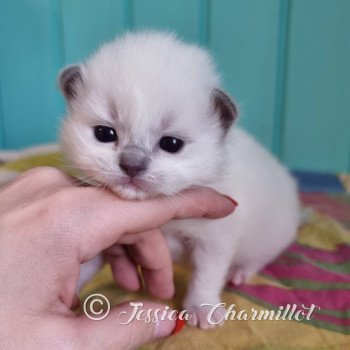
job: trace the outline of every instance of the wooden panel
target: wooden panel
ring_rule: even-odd
[[[0,149],[4,149],[6,147],[6,143],[4,129],[3,127],[4,121],[2,109],[2,105],[1,88],[1,76],[0,78]]]
[[[175,1],[153,0],[22,0],[2,2],[0,21],[0,147],[16,148],[55,140],[59,122],[64,110],[64,104],[56,85],[58,71],[66,64],[80,61],[88,56],[102,43],[127,29],[139,29],[148,28],[172,30],[189,41],[207,45],[214,54],[227,89],[239,102],[242,112],[241,123],[271,149],[280,154],[288,165],[295,168],[321,170],[350,170],[350,39],[350,0],[181,0]]]
[[[145,0],[133,0],[132,5],[133,12],[132,19],[132,27],[139,29],[143,28],[154,29],[173,30],[181,37],[193,42],[193,41],[197,42],[201,41],[201,32],[200,11],[199,11],[201,4],[199,0],[179,0],[175,1],[153,0],[143,1]]]
[[[123,15],[124,9],[123,4],[123,0],[62,0],[62,16],[63,34],[65,58],[65,63],[68,64],[78,62],[86,58],[91,54],[103,43],[111,40],[119,33],[123,30]]]
[[[279,21],[279,7],[281,3],[277,0],[216,0],[211,2],[210,12],[211,16],[210,26],[211,30],[209,38],[211,48],[215,55],[227,89],[238,101],[241,111],[241,124],[254,134],[260,140],[271,149],[273,145],[274,119],[275,106],[277,53]]]
[[[27,0],[18,0],[16,1],[7,1],[2,6],[0,14],[0,43],[1,47],[0,66],[2,106],[5,136],[8,148],[26,146],[51,141],[55,138],[59,113],[61,108],[56,87],[56,76],[60,61],[59,46],[57,42],[57,1]]]
[[[293,0],[291,4],[291,16],[290,20],[285,107],[284,145],[283,152],[285,161],[294,168],[321,170],[349,170],[350,130],[350,90],[349,86],[350,76],[350,1],[346,0]]]

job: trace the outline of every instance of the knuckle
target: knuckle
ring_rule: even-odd
[[[37,183],[43,184],[50,183],[62,180],[66,178],[66,175],[60,170],[59,169],[47,166],[42,166],[40,167],[33,168],[29,170],[28,170],[20,175],[19,178],[23,180],[23,179],[27,181],[34,181]]]

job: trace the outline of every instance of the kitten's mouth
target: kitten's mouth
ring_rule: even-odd
[[[141,178],[133,177],[123,177],[118,179],[117,179],[115,183],[116,191],[123,196],[125,195],[128,198],[146,198],[152,196],[153,192],[155,192],[155,188],[146,180]]]
[[[145,179],[139,178],[122,177],[115,180],[113,186],[110,186],[111,189],[123,198],[131,200],[137,199],[138,200],[143,200],[157,195],[157,191],[152,184]]]
[[[123,187],[140,190],[146,190],[148,187],[146,181],[138,178],[130,177],[124,177],[122,178],[117,180],[116,184],[121,186]]]

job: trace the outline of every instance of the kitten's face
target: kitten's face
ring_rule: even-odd
[[[61,131],[63,149],[73,166],[78,169],[83,180],[96,185],[104,185],[126,199],[140,199],[161,195],[170,195],[192,186],[208,185],[217,178],[222,170],[224,155],[225,120],[220,119],[223,107],[217,97],[219,92],[214,95],[209,73],[202,72],[193,62],[175,62],[174,67],[168,67],[173,63],[158,55],[144,55],[141,60],[127,52],[123,54],[108,51],[112,47],[106,47],[84,66],[69,68],[61,74],[61,86],[69,102],[70,110]]]

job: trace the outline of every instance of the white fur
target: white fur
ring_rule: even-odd
[[[179,256],[182,249],[190,251],[194,269],[184,307],[192,312],[191,323],[207,329],[209,325],[206,319],[206,310],[200,307],[201,303],[219,303],[222,288],[228,279],[237,284],[244,282],[279,254],[294,239],[299,221],[299,207],[295,182],[284,167],[249,135],[235,126],[224,138],[218,115],[212,109],[210,98],[212,90],[219,87],[219,79],[209,55],[199,47],[185,44],[169,34],[148,32],[127,35],[103,47],[81,67],[84,83],[79,87],[77,98],[69,102],[69,112],[62,128],[62,146],[70,161],[81,171],[88,181],[97,184],[105,184],[120,195],[132,199],[141,199],[157,195],[171,195],[191,186],[209,186],[236,199],[239,205],[233,214],[223,219],[213,221],[204,219],[174,221],[162,228],[174,255]],[[150,167],[142,177],[147,184],[143,190],[119,184],[118,180],[123,176],[118,164],[120,152],[128,145],[138,145],[151,157]],[[181,152],[172,155],[158,148],[159,139],[167,134],[185,140],[185,146]],[[106,125],[116,129],[119,137],[118,143],[100,143],[94,138],[93,125]]]

